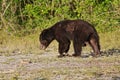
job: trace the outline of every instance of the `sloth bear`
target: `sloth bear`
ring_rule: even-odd
[[[41,33],[39,37],[39,39],[41,46],[42,49],[46,49],[48,46],[53,40],[57,40],[57,41],[59,44],[59,50],[58,50],[61,57],[66,55],[69,50],[71,41],[70,40],[74,41],[73,42],[74,52],[73,56],[81,56],[82,46],[86,46],[86,43],[88,43],[92,48],[95,54],[94,55],[96,56],[100,54],[100,50],[99,37],[97,32],[93,26],[89,23],[83,20],[78,19],[76,20],[65,20],[58,22],[49,28],[48,29],[44,29]]]

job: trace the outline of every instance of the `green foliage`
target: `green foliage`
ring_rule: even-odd
[[[119,27],[120,21],[120,0],[81,0],[12,0],[8,1],[2,0],[0,1],[0,5],[2,5],[0,13],[2,17],[0,19],[1,19],[0,24],[1,22],[1,28],[7,30],[11,32],[19,32],[21,31],[26,32],[30,32],[36,29],[40,29],[38,30],[44,29],[52,25],[58,21],[65,19],[82,19],[87,21],[93,24],[99,32],[106,32],[113,31],[117,29],[120,29]]]

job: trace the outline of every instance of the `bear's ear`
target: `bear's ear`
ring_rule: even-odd
[[[44,35],[48,33],[48,29],[44,29],[41,34]]]
[[[39,39],[42,40],[48,40],[49,38],[50,36],[51,38],[51,31],[49,29],[45,29],[41,32],[40,37]]]
[[[45,37],[49,34],[49,30],[47,29],[45,29],[41,32],[40,37]]]
[[[47,31],[45,30],[43,30],[40,34],[39,38],[40,42],[42,40],[44,40],[45,36]]]

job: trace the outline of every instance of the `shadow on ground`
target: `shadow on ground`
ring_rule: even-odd
[[[116,55],[120,55],[120,49],[111,48],[113,49],[109,49],[107,50],[101,51],[101,55],[103,56],[107,56]]]
[[[101,51],[101,55],[98,57],[103,56],[109,56],[116,55],[120,55],[120,49],[117,49],[114,48],[110,49]],[[82,58],[87,58],[91,56],[94,56],[94,53],[92,51],[91,54],[85,53],[84,54],[83,56],[82,54]]]

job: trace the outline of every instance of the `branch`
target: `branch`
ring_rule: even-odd
[[[5,13],[9,7],[13,0],[11,0],[5,9],[2,15],[3,17]]]

